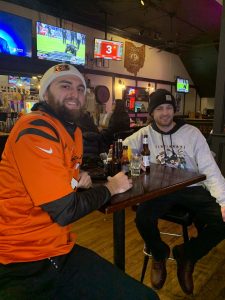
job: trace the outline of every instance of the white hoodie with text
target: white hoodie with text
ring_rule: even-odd
[[[199,130],[199,129],[189,124],[185,124],[181,121],[177,120],[174,128],[170,132],[164,133],[158,129],[155,123],[142,128],[124,140],[123,144],[128,146],[133,150],[131,151],[141,153],[144,135],[148,134],[148,141],[150,153],[150,162],[166,165],[172,167],[185,169],[197,172],[206,175],[206,180],[194,185],[201,185],[206,188],[215,199],[220,206],[225,206],[225,180],[220,171],[213,157],[205,138]]]

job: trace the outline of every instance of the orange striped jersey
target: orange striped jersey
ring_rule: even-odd
[[[49,257],[65,254],[69,252],[75,243],[74,237],[71,235],[69,226],[61,226],[53,221],[48,213],[39,206],[51,202],[74,192],[74,181],[78,180],[79,172],[79,166],[82,161],[83,146],[82,145],[82,135],[80,129],[76,128],[73,139],[59,120],[45,112],[37,111],[21,117],[17,122],[10,134],[5,147],[0,164],[0,263],[5,264],[16,262],[25,262],[39,260]]]

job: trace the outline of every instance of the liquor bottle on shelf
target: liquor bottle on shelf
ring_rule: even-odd
[[[143,164],[146,170],[146,173],[150,172],[150,151],[148,145],[148,135],[144,135],[143,140],[143,148],[141,153],[142,155]]]
[[[123,146],[123,151],[121,159],[121,170],[126,174],[130,173],[129,172],[129,166],[128,151],[128,146],[123,145],[125,146]]]
[[[5,124],[5,132],[9,133],[11,130],[13,126],[12,118],[11,117],[11,113],[7,113],[7,116]]]

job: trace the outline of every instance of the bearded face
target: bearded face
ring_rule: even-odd
[[[48,103],[51,107],[57,116],[65,121],[70,122],[75,122],[80,116],[81,103],[80,103],[79,99],[74,98],[74,99],[70,97],[71,98],[66,98],[62,101],[64,102],[59,102],[57,98],[49,91],[48,98]],[[71,105],[69,105],[69,103],[74,103]]]
[[[67,122],[75,122],[80,116],[81,109],[84,105],[85,101],[85,89],[83,84],[80,78],[72,76],[63,76],[54,80],[48,88],[44,96],[44,98],[51,107],[57,116],[58,115],[61,119]]]

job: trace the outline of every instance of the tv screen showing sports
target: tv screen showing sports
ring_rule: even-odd
[[[114,41],[99,39],[95,39],[94,58],[101,58],[114,60],[118,60],[118,61],[122,60],[123,50],[123,43]]]
[[[85,65],[85,55],[86,35],[81,33],[72,31],[40,22],[36,22],[37,42],[37,56],[39,59],[55,61],[60,62],[65,62],[78,65]]]
[[[32,57],[32,20],[22,17],[9,13],[0,11],[0,53],[5,53],[3,54],[11,55],[27,57]]]
[[[176,90],[177,92],[188,93],[189,91],[189,80],[181,78],[177,78],[176,83]]]
[[[30,88],[31,80],[31,78],[30,77],[26,77],[14,76],[9,75],[8,78],[8,83],[11,84],[12,84],[18,87],[25,87]]]

